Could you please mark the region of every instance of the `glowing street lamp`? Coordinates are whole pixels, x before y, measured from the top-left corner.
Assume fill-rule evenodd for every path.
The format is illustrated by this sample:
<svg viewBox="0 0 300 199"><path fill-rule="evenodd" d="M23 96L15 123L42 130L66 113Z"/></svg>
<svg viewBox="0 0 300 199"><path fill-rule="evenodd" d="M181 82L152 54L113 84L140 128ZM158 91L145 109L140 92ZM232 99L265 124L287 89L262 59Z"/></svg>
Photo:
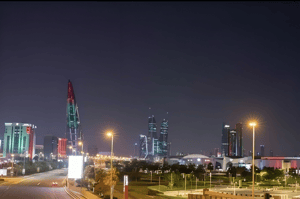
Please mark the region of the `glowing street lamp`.
<svg viewBox="0 0 300 199"><path fill-rule="evenodd" d="M254 199L254 180L255 164L255 159L254 161L255 153L255 129L256 123L254 122L250 123L249 125L253 127L253 152L252 167L252 198Z"/></svg>
<svg viewBox="0 0 300 199"><path fill-rule="evenodd" d="M108 131L107 136L112 138L111 149L111 184L113 181L113 166L112 161L113 163L112 159L113 161L112 157L113 153L113 133L111 132L109 132ZM110 199L113 199L113 185L111 185L111 192Z"/></svg>
<svg viewBox="0 0 300 199"><path fill-rule="evenodd" d="M79 146L82 146L82 150L83 152L83 143L84 142L80 141L78 143ZM82 154L83 154L84 153L82 153Z"/></svg>

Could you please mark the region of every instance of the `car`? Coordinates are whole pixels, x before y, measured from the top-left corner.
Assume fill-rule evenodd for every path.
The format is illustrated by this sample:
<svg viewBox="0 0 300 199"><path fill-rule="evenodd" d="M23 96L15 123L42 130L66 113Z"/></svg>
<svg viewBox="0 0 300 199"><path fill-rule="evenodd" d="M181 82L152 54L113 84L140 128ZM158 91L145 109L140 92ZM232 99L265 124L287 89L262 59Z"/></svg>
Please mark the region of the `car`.
<svg viewBox="0 0 300 199"><path fill-rule="evenodd" d="M54 187L58 186L58 183L56 182L52 182L52 187L53 187L56 186Z"/></svg>

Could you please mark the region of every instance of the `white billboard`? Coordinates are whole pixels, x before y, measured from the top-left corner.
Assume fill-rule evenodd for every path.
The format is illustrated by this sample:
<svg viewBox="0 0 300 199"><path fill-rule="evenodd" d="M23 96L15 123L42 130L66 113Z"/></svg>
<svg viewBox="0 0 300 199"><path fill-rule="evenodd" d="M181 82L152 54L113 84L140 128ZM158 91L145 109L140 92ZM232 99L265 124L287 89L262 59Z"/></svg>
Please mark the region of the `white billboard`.
<svg viewBox="0 0 300 199"><path fill-rule="evenodd" d="M7 169L0 169L0 176L7 176Z"/></svg>
<svg viewBox="0 0 300 199"><path fill-rule="evenodd" d="M69 156L68 169L68 178L73 178L78 179L82 178L83 166L83 156Z"/></svg>

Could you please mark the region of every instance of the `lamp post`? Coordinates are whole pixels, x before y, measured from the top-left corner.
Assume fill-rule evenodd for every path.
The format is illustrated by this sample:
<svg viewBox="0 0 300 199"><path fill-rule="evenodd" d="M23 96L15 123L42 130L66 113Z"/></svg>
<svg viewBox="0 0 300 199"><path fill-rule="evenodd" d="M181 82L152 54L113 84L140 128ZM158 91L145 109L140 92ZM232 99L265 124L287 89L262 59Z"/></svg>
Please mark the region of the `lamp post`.
<svg viewBox="0 0 300 199"><path fill-rule="evenodd" d="M79 147L80 145L82 150L81 149L82 152L81 153L82 155L83 149L83 143L84 142L80 141L78 143Z"/></svg>
<svg viewBox="0 0 300 199"><path fill-rule="evenodd" d="M14 164L13 166L14 162L14 154L10 155L12 156L12 176L13 176Z"/></svg>
<svg viewBox="0 0 300 199"><path fill-rule="evenodd" d="M107 136L112 138L111 147L111 184L112 182L111 187L111 192L110 199L113 199L113 163L112 165L113 161L112 157L113 155L113 134L112 132L108 132L107 135Z"/></svg>
<svg viewBox="0 0 300 199"><path fill-rule="evenodd" d="M252 198L254 199L254 181L255 167L255 163L254 159L255 155L255 128L256 124L257 123L253 122L249 124L251 125L250 126L254 127L253 128L253 152L252 156L253 154L252 165Z"/></svg>

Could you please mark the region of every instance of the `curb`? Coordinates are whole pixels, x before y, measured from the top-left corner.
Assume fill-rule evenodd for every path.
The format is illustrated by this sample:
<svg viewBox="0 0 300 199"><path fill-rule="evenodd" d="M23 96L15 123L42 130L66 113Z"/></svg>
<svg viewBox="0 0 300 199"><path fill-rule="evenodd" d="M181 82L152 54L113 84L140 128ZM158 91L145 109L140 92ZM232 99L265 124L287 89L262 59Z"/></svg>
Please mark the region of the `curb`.
<svg viewBox="0 0 300 199"><path fill-rule="evenodd" d="M82 199L80 197L75 194L65 186L64 189L65 191L71 198L76 199Z"/></svg>

